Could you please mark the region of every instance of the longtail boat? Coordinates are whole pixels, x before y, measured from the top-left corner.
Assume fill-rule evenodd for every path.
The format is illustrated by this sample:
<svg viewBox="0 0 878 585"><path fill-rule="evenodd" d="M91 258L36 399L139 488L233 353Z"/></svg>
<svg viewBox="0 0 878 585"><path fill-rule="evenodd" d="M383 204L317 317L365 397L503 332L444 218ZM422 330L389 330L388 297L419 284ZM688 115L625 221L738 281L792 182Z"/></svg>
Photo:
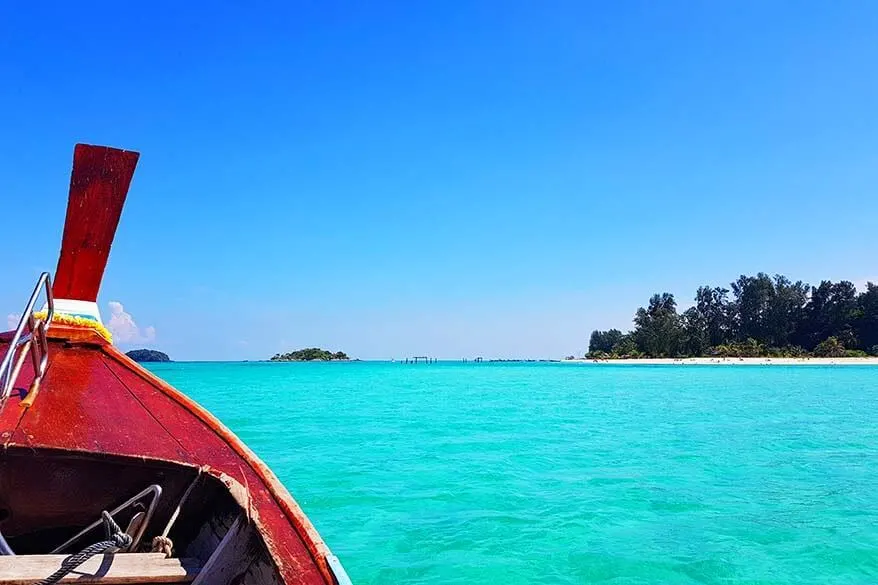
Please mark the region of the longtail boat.
<svg viewBox="0 0 878 585"><path fill-rule="evenodd" d="M90 583L123 583L268 584L350 584L346 573L295 501L266 465L212 414L124 355L112 344L98 309L97 298L112 243L139 156L137 152L80 144L75 149L60 256L54 278L42 273L14 331L0 334L0 514L0 585L65 582Z"/></svg>

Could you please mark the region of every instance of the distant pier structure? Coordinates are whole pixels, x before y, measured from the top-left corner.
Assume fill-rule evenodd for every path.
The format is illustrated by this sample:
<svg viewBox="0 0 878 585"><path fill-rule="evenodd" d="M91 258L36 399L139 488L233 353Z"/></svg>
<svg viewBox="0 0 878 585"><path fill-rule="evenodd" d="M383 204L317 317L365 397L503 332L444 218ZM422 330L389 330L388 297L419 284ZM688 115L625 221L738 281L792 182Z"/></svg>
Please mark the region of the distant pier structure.
<svg viewBox="0 0 878 585"><path fill-rule="evenodd" d="M411 364L423 363L427 364L434 363L438 360L436 358L432 358L428 356L413 356L415 357L405 359L406 364L413 363Z"/></svg>

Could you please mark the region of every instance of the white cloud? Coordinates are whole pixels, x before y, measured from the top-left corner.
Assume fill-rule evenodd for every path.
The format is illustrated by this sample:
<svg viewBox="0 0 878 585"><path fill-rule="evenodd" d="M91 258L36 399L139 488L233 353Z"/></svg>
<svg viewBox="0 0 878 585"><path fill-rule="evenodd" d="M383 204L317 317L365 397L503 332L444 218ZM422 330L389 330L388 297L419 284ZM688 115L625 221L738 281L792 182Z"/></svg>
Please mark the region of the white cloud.
<svg viewBox="0 0 878 585"><path fill-rule="evenodd" d="M20 318L20 314L13 314L11 313L7 315L7 330L14 330L17 326Z"/></svg>
<svg viewBox="0 0 878 585"><path fill-rule="evenodd" d="M155 340L156 334L155 328L151 326L145 327L142 331L137 325L132 316L124 310L124 306L119 302L115 301L108 302L111 314L107 325L116 343L134 343L151 342Z"/></svg>

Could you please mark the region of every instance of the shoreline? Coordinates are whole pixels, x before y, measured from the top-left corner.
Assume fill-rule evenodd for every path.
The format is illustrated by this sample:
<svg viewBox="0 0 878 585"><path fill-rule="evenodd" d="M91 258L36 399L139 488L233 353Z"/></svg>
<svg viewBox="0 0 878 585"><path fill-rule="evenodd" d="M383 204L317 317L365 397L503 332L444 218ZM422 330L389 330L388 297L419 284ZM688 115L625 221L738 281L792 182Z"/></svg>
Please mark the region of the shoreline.
<svg viewBox="0 0 878 585"><path fill-rule="evenodd" d="M770 358L764 357L752 358L721 358L700 357L696 358L650 358L628 359L585 359L563 360L564 363L583 364L636 365L781 365L814 365L818 366L835 365L878 365L878 357L867 357L833 358L821 357L799 358Z"/></svg>

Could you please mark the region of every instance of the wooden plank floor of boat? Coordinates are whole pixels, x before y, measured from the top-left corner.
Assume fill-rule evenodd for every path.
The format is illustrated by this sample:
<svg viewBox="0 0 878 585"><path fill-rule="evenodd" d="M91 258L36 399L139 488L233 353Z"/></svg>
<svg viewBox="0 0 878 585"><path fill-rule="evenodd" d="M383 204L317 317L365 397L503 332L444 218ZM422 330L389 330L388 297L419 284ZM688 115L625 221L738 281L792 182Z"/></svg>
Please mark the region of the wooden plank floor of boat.
<svg viewBox="0 0 878 585"><path fill-rule="evenodd" d="M188 583L194 580L200 569L196 560L192 559L166 558L163 553L128 553L97 555L88 560L63 578L60 583L76 582L83 585L96 584L108 585L121 584ZM69 555L26 555L24 556L0 556L0 585L31 585L40 581L57 570Z"/></svg>

